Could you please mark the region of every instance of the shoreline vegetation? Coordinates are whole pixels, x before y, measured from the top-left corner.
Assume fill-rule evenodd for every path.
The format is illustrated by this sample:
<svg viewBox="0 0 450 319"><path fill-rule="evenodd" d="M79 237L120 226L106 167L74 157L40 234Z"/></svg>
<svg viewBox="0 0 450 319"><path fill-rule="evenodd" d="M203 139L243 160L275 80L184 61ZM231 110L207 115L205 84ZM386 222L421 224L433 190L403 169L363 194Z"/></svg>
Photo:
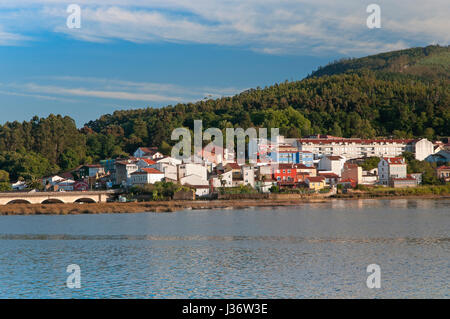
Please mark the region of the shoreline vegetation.
<svg viewBox="0 0 450 319"><path fill-rule="evenodd" d="M0 215L42 215L97 214L126 213L138 213L147 212L166 213L189 209L242 209L252 207L277 207L298 206L307 203L324 203L335 200L378 199L450 199L450 185L443 186L427 186L416 188L406 188L402 189L386 188L369 192L357 191L345 193L335 194L331 196L322 196L291 194L274 194L268 198L263 198L259 199L255 198L244 198L241 196L235 199L215 200L170 200L131 202L122 203L118 202L100 203L70 203L64 204L60 203L54 204L13 204L0 206Z"/></svg>

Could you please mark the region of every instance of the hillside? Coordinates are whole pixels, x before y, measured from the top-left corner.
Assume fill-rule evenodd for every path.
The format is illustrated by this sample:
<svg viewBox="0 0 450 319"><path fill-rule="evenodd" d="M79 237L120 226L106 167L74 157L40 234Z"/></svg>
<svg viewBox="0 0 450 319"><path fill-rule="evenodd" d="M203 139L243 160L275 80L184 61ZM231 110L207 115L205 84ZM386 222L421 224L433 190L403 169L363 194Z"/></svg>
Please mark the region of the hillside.
<svg viewBox="0 0 450 319"><path fill-rule="evenodd" d="M450 46L428 46L426 47L421 47L384 53L356 59L343 59L320 68L316 71L312 73L311 77L319 77L325 75L341 74L347 72L355 72L363 70L370 70L379 73L396 73L404 75L409 75L421 78L423 80L427 80L444 79L449 80L450 72Z"/></svg>
<svg viewBox="0 0 450 319"><path fill-rule="evenodd" d="M450 73L449 47L430 46L423 48L416 48L338 62L320 69L304 80L292 82L285 82L261 89L251 89L235 96L165 107L158 109L151 108L126 111L118 111L87 123L86 129L91 132L115 135L128 153L138 144L159 145L170 140L170 133L174 127L186 126L192 129L194 119L202 119L204 127L273 127L279 127L282 134L295 137L318 133L326 133L347 137L372 137L377 136L422 137L433 138L450 135L450 100L447 80Z"/></svg>
<svg viewBox="0 0 450 319"><path fill-rule="evenodd" d="M285 82L261 89L252 89L234 96L164 107L117 111L89 122L80 130L76 129L74 121L70 118L52 115L45 119L34 118L28 122L7 123L0 127L0 170L12 171L12 179L20 176L37 177L63 169L70 169L82 163L129 154L141 145L155 145L168 154L172 142L170 138L172 129L183 126L192 129L194 119L203 119L203 128L216 127L223 129L227 127L279 127L280 133L293 138L318 133L347 137L372 137L381 136L437 138L450 135L449 48L433 46L399 51L337 62L320 69L307 78L297 82Z"/></svg>

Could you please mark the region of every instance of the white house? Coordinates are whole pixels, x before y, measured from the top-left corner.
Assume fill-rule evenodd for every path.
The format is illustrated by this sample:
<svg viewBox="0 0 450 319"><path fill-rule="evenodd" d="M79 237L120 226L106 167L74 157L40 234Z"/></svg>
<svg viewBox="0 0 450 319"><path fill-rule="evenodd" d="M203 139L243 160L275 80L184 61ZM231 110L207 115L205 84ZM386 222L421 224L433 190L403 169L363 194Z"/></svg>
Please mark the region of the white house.
<svg viewBox="0 0 450 319"><path fill-rule="evenodd" d="M433 143L424 138L419 140L418 140L411 143L411 151L415 153L415 159L422 161L430 155L434 153L434 147Z"/></svg>
<svg viewBox="0 0 450 319"><path fill-rule="evenodd" d="M233 171L230 169L220 174L211 176L210 181L211 185L215 188L222 187L232 187L233 177Z"/></svg>
<svg viewBox="0 0 450 319"><path fill-rule="evenodd" d="M62 177L57 175L54 175L52 176L45 177L42 179L42 183L44 186L49 184L50 185L54 185L58 183L59 181L63 181L65 179Z"/></svg>
<svg viewBox="0 0 450 319"><path fill-rule="evenodd" d="M326 155L328 156L323 156L320 160L318 164L318 169L324 171L331 172L341 177L341 173L343 168L346 161L344 157L340 156L334 156Z"/></svg>
<svg viewBox="0 0 450 319"><path fill-rule="evenodd" d="M199 176L203 180L207 181L207 167L203 165L194 163L183 163L185 164L178 165L178 179L181 180L181 178L191 175L195 175Z"/></svg>
<svg viewBox="0 0 450 319"><path fill-rule="evenodd" d="M155 169L156 168L142 168L141 170L131 173L131 183L132 185L153 184L160 181L164 178L164 173Z"/></svg>
<svg viewBox="0 0 450 319"><path fill-rule="evenodd" d="M64 179L59 181L55 184L59 187L57 188L66 191L72 191L74 190L75 180L69 179Z"/></svg>
<svg viewBox="0 0 450 319"><path fill-rule="evenodd" d="M164 156L162 153L158 152L157 147L139 147L133 154L134 157L139 158L149 158L154 160L157 159L163 158Z"/></svg>
<svg viewBox="0 0 450 319"><path fill-rule="evenodd" d="M208 185L194 185L196 186L191 186L192 189L193 187L195 191L195 195L198 197L202 197L207 196L210 194L210 186Z"/></svg>
<svg viewBox="0 0 450 319"><path fill-rule="evenodd" d="M407 178L407 165L403 157L383 157L378 164L378 169L379 183L383 185L388 185L392 178Z"/></svg>
<svg viewBox="0 0 450 319"><path fill-rule="evenodd" d="M169 164L174 166L182 164L182 161L179 159L167 156L162 158L156 159L155 160L156 163L164 163Z"/></svg>
<svg viewBox="0 0 450 319"><path fill-rule="evenodd" d="M198 175L192 174L193 175L188 175L183 177L179 179L180 184L183 185L202 186L207 186L209 185L208 180L204 179Z"/></svg>
<svg viewBox="0 0 450 319"><path fill-rule="evenodd" d="M15 190L22 190L26 188L27 188L26 182L24 181L20 181L20 180L16 182L11 184L12 189Z"/></svg>
<svg viewBox="0 0 450 319"><path fill-rule="evenodd" d="M255 177L254 168L250 166L244 165L241 168L241 172L243 180L244 185L251 185L254 189L255 185Z"/></svg>

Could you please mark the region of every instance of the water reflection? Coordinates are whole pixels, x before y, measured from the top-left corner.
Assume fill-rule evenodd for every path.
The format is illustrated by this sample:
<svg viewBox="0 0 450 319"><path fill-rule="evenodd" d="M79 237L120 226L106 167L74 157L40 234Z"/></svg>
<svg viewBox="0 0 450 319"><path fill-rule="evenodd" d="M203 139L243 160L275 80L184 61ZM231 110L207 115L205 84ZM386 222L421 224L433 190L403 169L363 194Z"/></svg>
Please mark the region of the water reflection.
<svg viewBox="0 0 450 319"><path fill-rule="evenodd" d="M224 298L228 297L245 298L360 297L364 298L381 297L449 297L448 283L450 252L450 224L449 200L339 200L322 203L306 203L297 207L269 208L251 208L243 210L187 211L170 214L136 214L61 216L0 216L0 298L38 298L127 298ZM70 290L65 287L67 265L73 263L80 265L82 272L82 290ZM365 283L367 277L366 266L372 263L380 264L382 271L382 290L368 290Z"/></svg>

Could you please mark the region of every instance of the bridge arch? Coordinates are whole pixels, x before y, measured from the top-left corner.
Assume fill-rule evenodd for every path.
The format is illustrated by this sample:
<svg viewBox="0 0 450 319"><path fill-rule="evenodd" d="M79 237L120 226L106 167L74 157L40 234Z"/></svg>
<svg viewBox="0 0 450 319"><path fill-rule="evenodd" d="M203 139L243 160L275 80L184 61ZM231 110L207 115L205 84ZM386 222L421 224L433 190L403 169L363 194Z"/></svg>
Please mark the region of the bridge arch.
<svg viewBox="0 0 450 319"><path fill-rule="evenodd" d="M16 199L9 201L7 204L7 205L12 204L31 204L31 202L27 200L21 199Z"/></svg>
<svg viewBox="0 0 450 319"><path fill-rule="evenodd" d="M62 204L65 202L60 199L52 198L48 198L50 199L46 199L41 202L41 204Z"/></svg>
<svg viewBox="0 0 450 319"><path fill-rule="evenodd" d="M96 203L97 201L91 198L87 197L81 197L83 198L79 198L74 201L74 203Z"/></svg>

